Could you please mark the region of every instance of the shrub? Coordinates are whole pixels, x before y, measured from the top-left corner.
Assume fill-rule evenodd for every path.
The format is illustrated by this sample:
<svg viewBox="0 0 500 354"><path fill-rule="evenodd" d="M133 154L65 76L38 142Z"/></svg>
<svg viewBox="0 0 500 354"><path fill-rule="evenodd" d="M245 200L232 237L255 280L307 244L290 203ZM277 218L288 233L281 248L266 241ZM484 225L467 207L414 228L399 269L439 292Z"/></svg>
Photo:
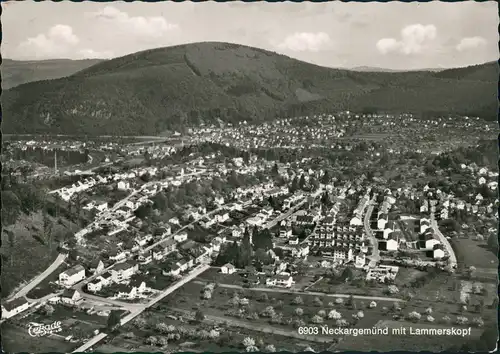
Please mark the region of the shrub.
<svg viewBox="0 0 500 354"><path fill-rule="evenodd" d="M296 308L295 313L297 316L302 316L304 312L302 308Z"/></svg>
<svg viewBox="0 0 500 354"><path fill-rule="evenodd" d="M451 323L451 318L448 316L443 316L441 320L442 322L447 324Z"/></svg>
<svg viewBox="0 0 500 354"><path fill-rule="evenodd" d="M314 315L311 320L312 323L318 324L323 323L323 318L318 315Z"/></svg>
<svg viewBox="0 0 500 354"><path fill-rule="evenodd" d="M297 305L303 304L303 300L300 296L296 296L298 297L294 298L293 303Z"/></svg>
<svg viewBox="0 0 500 354"><path fill-rule="evenodd" d="M430 307L428 307L425 311L425 312L427 315L431 315L433 312L432 308Z"/></svg>
<svg viewBox="0 0 500 354"><path fill-rule="evenodd" d="M266 293L262 293L259 298L259 301L262 302L267 302L269 299L267 294Z"/></svg>
<svg viewBox="0 0 500 354"><path fill-rule="evenodd" d="M320 298L316 297L314 299L314 305L318 307L319 307L323 306L323 302Z"/></svg>
<svg viewBox="0 0 500 354"><path fill-rule="evenodd" d="M467 317L463 316L457 316L456 320L456 324L460 325L464 325L468 323L469 321Z"/></svg>
<svg viewBox="0 0 500 354"><path fill-rule="evenodd" d="M267 317L273 317L275 315L275 311L273 307L274 306L268 306L263 310L262 315L262 316Z"/></svg>
<svg viewBox="0 0 500 354"><path fill-rule="evenodd" d="M375 301L372 301L371 303L370 301L369 308L376 308L377 307L377 303Z"/></svg>
<svg viewBox="0 0 500 354"><path fill-rule="evenodd" d="M342 317L341 313L340 313L335 310L331 310L328 315L328 318L331 319L337 320L342 318Z"/></svg>
<svg viewBox="0 0 500 354"><path fill-rule="evenodd" d="M255 346L255 340L253 338L249 337L245 337L242 342L242 343L244 347L248 347Z"/></svg>
<svg viewBox="0 0 500 354"><path fill-rule="evenodd" d="M429 314L426 318L427 321L432 323L433 322L435 321L434 317L433 317L430 315Z"/></svg>
<svg viewBox="0 0 500 354"><path fill-rule="evenodd" d="M386 292L389 294L395 294L399 293L399 289L394 285L389 285Z"/></svg>
<svg viewBox="0 0 500 354"><path fill-rule="evenodd" d="M407 317L408 317L409 320L416 322L421 319L421 314L415 311L414 311L410 313L409 313Z"/></svg>
<svg viewBox="0 0 500 354"><path fill-rule="evenodd" d="M326 318L326 312L325 310L321 310L319 311L318 312L318 316L320 316L324 318L325 316Z"/></svg>
<svg viewBox="0 0 500 354"><path fill-rule="evenodd" d="M477 317L472 320L472 323L477 327L482 327L484 326L484 322L482 318L481 317Z"/></svg>
<svg viewBox="0 0 500 354"><path fill-rule="evenodd" d="M348 326L348 322L344 319L340 319L336 321L336 325L339 327L346 327Z"/></svg>
<svg viewBox="0 0 500 354"><path fill-rule="evenodd" d="M356 315L357 315L358 318L363 318L364 316L364 315L363 311L358 311Z"/></svg>
<svg viewBox="0 0 500 354"><path fill-rule="evenodd" d="M274 345L270 344L268 344L264 349L264 351L271 353L277 352L276 351L276 349Z"/></svg>

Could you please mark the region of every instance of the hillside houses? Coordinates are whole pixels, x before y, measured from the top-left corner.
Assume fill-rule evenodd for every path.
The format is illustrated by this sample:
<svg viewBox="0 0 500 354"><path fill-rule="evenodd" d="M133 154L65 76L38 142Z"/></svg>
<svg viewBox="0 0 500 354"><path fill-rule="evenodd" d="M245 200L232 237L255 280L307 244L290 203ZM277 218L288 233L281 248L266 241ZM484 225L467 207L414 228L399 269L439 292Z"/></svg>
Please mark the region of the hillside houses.
<svg viewBox="0 0 500 354"><path fill-rule="evenodd" d="M65 287L70 287L77 283L81 281L86 278L85 272L85 268L81 265L75 265L75 266L59 274L59 284L60 284Z"/></svg>
<svg viewBox="0 0 500 354"><path fill-rule="evenodd" d="M23 297L20 297L13 300L4 302L3 303L1 307L2 309L2 319L7 319L12 317L26 310L30 307L30 303Z"/></svg>

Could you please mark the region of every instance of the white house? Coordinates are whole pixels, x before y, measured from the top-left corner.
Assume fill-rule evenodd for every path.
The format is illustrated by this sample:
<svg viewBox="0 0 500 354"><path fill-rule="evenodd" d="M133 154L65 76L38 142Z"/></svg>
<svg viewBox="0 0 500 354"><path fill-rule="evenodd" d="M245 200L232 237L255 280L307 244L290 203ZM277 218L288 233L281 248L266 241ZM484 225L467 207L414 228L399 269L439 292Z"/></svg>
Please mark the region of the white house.
<svg viewBox="0 0 500 354"><path fill-rule="evenodd" d="M236 270L236 269L232 264L228 263L221 267L221 273L226 274L233 274Z"/></svg>
<svg viewBox="0 0 500 354"><path fill-rule="evenodd" d="M108 203L104 201L105 202L100 202L96 203L95 208L96 209L101 212L107 210L108 208Z"/></svg>
<svg viewBox="0 0 500 354"><path fill-rule="evenodd" d="M112 276L113 281L118 282L119 282L125 279L128 279L134 274L138 271L138 264L134 263L134 264L126 262L122 263L120 263L111 268L110 272Z"/></svg>
<svg viewBox="0 0 500 354"><path fill-rule="evenodd" d="M266 285L269 286L277 286L282 287L289 288L292 286L293 282L293 277L288 274L280 274L273 277L269 278L266 279Z"/></svg>
<svg viewBox="0 0 500 354"><path fill-rule="evenodd" d="M76 290L66 289L63 293L60 298L61 302L67 305L74 305L78 303L82 298L81 294L77 291Z"/></svg>
<svg viewBox="0 0 500 354"><path fill-rule="evenodd" d="M127 181L119 181L117 184L117 189L120 190L125 191L130 189L130 183Z"/></svg>
<svg viewBox="0 0 500 354"><path fill-rule="evenodd" d="M85 270L83 266L81 265L77 265L59 274L59 282L61 285L66 287L70 287L84 279L85 279Z"/></svg>
<svg viewBox="0 0 500 354"><path fill-rule="evenodd" d="M355 267L357 268L361 268L365 266L366 261L366 257L364 253L360 252L355 256Z"/></svg>
<svg viewBox="0 0 500 354"><path fill-rule="evenodd" d="M1 307L2 307L2 319L5 319L10 318L26 310L30 307L30 305L27 300L23 297L20 297L20 298L13 299L15 300L5 302Z"/></svg>
<svg viewBox="0 0 500 354"><path fill-rule="evenodd" d="M423 218L419 220L420 232L420 233L424 233L430 227L430 223L429 219Z"/></svg>
<svg viewBox="0 0 500 354"><path fill-rule="evenodd" d="M436 245L441 244L439 243L441 242L434 238L433 234L430 232L424 234L419 237L419 245L421 249L429 250L433 250Z"/></svg>
<svg viewBox="0 0 500 354"><path fill-rule="evenodd" d="M363 224L363 222L359 216L354 216L350 221L350 225L354 225L359 226Z"/></svg>
<svg viewBox="0 0 500 354"><path fill-rule="evenodd" d="M438 248L437 248L433 250L433 259L438 260L442 259L445 255L444 251L442 249Z"/></svg>
<svg viewBox="0 0 500 354"><path fill-rule="evenodd" d="M186 232L184 232L176 234L173 236L175 241L181 243L179 242L183 242L187 240L188 236Z"/></svg>
<svg viewBox="0 0 500 354"><path fill-rule="evenodd" d="M103 286L102 280L99 278L95 278L97 279L94 279L90 282L87 285L87 287L88 291L95 292L102 290Z"/></svg>
<svg viewBox="0 0 500 354"><path fill-rule="evenodd" d="M95 259L91 262L89 269L90 267L90 271L94 274L98 274L102 272L105 268L104 263L101 261L103 260Z"/></svg>

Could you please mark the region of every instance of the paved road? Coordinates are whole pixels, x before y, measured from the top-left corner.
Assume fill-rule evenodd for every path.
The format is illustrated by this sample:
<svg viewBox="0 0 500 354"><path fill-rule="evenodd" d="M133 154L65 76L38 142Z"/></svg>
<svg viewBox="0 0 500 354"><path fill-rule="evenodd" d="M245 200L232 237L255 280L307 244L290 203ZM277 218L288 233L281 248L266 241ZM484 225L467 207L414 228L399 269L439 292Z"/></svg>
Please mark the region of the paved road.
<svg viewBox="0 0 500 354"><path fill-rule="evenodd" d="M282 214L265 225L264 226L265 229L269 229L273 227L278 223L286 219L299 209L307 202L308 198L307 194L302 201L301 201L297 204L289 209L286 213ZM317 191L311 194L312 197L317 198L323 191L323 189L318 189Z"/></svg>
<svg viewBox="0 0 500 354"><path fill-rule="evenodd" d="M245 288L241 286L232 284L224 284L218 283L219 287L242 290L260 291L267 292L284 293L298 295L321 296L343 298L348 298L352 295L344 294L331 294L318 292L300 291L296 291L287 289L267 288ZM386 297L367 296L355 295L351 296L355 299L361 300L380 301L405 302L405 300L396 298ZM195 283L202 284L206 284L205 282L199 281L194 281Z"/></svg>
<svg viewBox="0 0 500 354"><path fill-rule="evenodd" d="M135 308L131 309L129 314L123 318L120 322L120 326L122 326L129 322L139 315L145 310L150 307L153 306L167 296L211 267L207 264L203 264L193 269L188 275L187 275L163 291L158 295L152 299L149 303L145 304L134 304L137 305ZM107 333L100 333L78 348L73 351L73 353L78 352L83 352L89 349L107 336Z"/></svg>
<svg viewBox="0 0 500 354"><path fill-rule="evenodd" d="M368 207L365 214L364 220L364 224L365 232L370 239L373 247L372 254L369 258L372 259L370 263L374 265L379 262L380 262L380 253L378 247L378 241L375 237L371 228L370 223L371 216L373 212L374 207L373 203L372 205L373 199L368 206Z"/></svg>
<svg viewBox="0 0 500 354"><path fill-rule="evenodd" d="M454 251L451 245L446 237L442 234L432 212L430 216L430 221L431 227L445 248L449 256L449 263L452 269L456 269L457 265L457 259Z"/></svg>
<svg viewBox="0 0 500 354"><path fill-rule="evenodd" d="M256 324L251 322L243 321L234 318L210 315L205 315L205 322L209 322L214 324L218 324L227 323L232 327L236 327L243 328L255 331L267 333L289 337L315 342L324 343L328 343L332 342L333 338L328 336L316 335L312 336L304 335L299 334L297 330L287 330L279 328L273 327L269 325ZM192 311L176 308L172 308L173 311L181 312L187 314L192 314Z"/></svg>
<svg viewBox="0 0 500 354"><path fill-rule="evenodd" d="M13 299L25 296L26 294L34 288L42 281L48 276L54 272L65 260L67 258L67 254L62 254L60 253L51 265L47 269L37 276L29 283L17 292L12 298Z"/></svg>

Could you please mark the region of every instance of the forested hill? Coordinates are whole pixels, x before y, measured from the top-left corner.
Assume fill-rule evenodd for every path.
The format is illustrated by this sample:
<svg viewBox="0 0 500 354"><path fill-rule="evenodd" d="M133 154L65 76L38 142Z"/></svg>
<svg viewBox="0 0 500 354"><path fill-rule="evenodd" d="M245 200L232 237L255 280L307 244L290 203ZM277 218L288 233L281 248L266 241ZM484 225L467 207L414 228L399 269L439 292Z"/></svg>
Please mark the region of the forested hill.
<svg viewBox="0 0 500 354"><path fill-rule="evenodd" d="M469 68L446 70L439 72L359 72L321 67L261 49L226 43L204 42L150 50L99 63L71 76L55 80L28 83L6 91L3 95L3 133L52 133L100 135L105 134L128 135L153 135L168 130L217 121L236 122L243 120L252 121L270 120L277 116L329 112L341 109L356 111L368 110L452 113L480 116L491 120L496 119L498 70L496 62Z"/></svg>
<svg viewBox="0 0 500 354"><path fill-rule="evenodd" d="M98 63L103 61L99 59L77 60L62 59L52 60L26 61L3 59L2 62L2 87L4 90L26 83L35 81L55 79L69 76Z"/></svg>

